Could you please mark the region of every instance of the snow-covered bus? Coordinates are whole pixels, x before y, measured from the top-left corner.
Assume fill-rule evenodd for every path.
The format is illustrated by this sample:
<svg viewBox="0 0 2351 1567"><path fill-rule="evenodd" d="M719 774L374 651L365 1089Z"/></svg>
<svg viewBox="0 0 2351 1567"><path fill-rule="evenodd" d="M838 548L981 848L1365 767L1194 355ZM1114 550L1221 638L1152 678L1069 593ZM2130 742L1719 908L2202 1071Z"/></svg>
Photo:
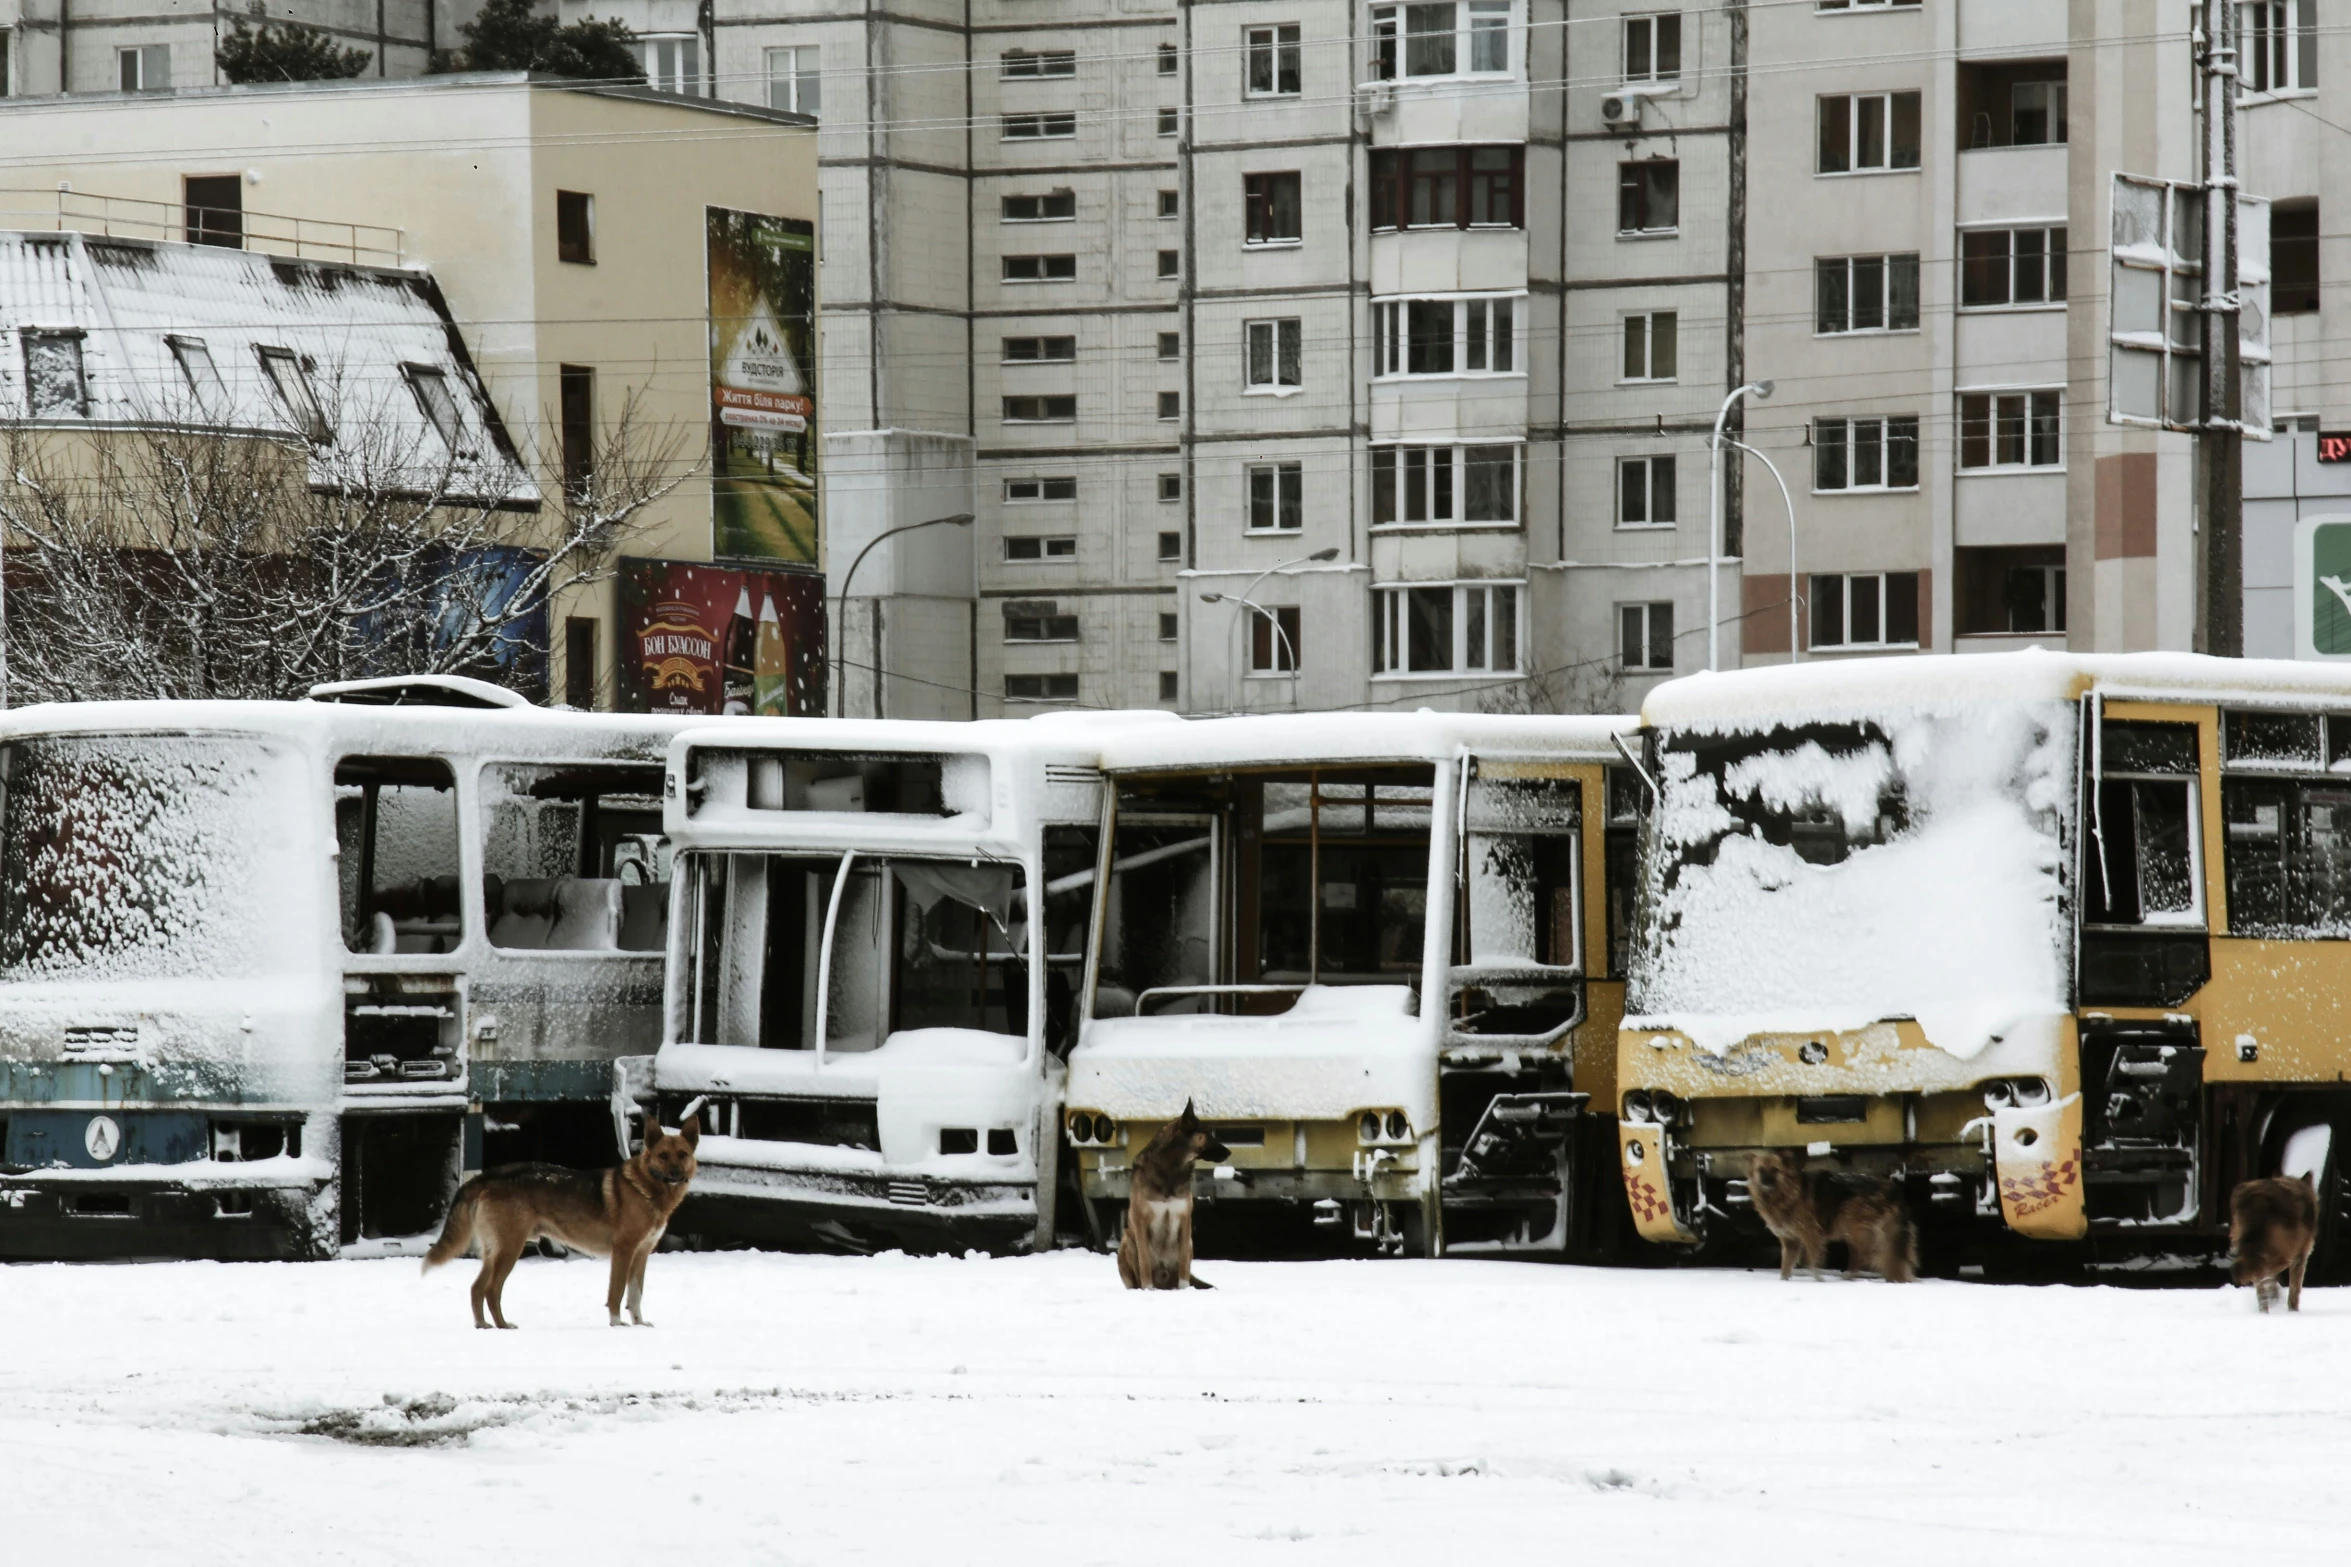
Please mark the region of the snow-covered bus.
<svg viewBox="0 0 2351 1567"><path fill-rule="evenodd" d="M615 1059L658 1042L669 867L659 800L671 720L549 711L476 681L360 681L299 702L130 702L31 707L0 717L0 1257L310 1258L398 1249L429 1235L464 1170L528 1157L597 1164L615 1157Z"/></svg>
<svg viewBox="0 0 2351 1567"><path fill-rule="evenodd" d="M1619 748L1632 719L1310 713L1215 720L1109 736L1103 751L1112 789L1079 1043L1071 1059L1063 1121L1093 1237L1105 1241L1123 1217L1130 1156L1189 1100L1232 1154L1201 1186L1201 1231L1215 1243L1290 1249L1557 1253L1598 1244L1590 1222L1615 1218L1614 1132L1581 1113L1586 1099L1611 1107L1621 965L1637 786Z"/></svg>
<svg viewBox="0 0 2351 1567"><path fill-rule="evenodd" d="M667 829L676 850L681 915L672 933L665 1029L651 1084L667 1118L700 1107L699 1177L672 1229L706 1241L839 1248L1024 1250L1053 1242L1058 1087L1072 1042L1102 810L1101 741L1126 728L1192 729L1169 713L1068 714L972 723L737 721L681 734L671 752Z"/></svg>
<svg viewBox="0 0 2351 1567"><path fill-rule="evenodd" d="M2225 1236L2231 1186L2248 1176L2307 1169L2319 1183L2329 1241L2344 1223L2341 1132L2351 1121L2351 672L2335 666L2152 655L2023 654L1829 663L1687 679L1658 687L1644 704L1646 772L1656 791L1641 845L1641 907L1618 1075L1622 1171L1634 1223L1652 1241L1689 1243L1739 1223L1750 1161L1766 1150L1806 1148L1817 1165L1901 1178L1941 1260L2014 1264L2035 1254L2018 1239L2193 1252Z"/></svg>

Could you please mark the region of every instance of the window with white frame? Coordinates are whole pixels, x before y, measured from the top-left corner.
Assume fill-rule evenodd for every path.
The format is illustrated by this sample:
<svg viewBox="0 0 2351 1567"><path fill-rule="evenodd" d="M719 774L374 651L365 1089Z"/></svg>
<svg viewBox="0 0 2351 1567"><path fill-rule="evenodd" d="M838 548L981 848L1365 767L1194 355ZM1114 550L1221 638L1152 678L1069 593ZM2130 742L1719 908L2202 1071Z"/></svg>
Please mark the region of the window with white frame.
<svg viewBox="0 0 2351 1567"><path fill-rule="evenodd" d="M1075 702L1079 696L1079 677L1076 673L1008 674L1004 678L1004 695L1009 701Z"/></svg>
<svg viewBox="0 0 2351 1567"><path fill-rule="evenodd" d="M1078 401L1074 395L1029 395L1025 396L1007 396L1002 399L1002 419L1010 423L1067 423L1075 421Z"/></svg>
<svg viewBox="0 0 2351 1567"><path fill-rule="evenodd" d="M204 338L175 334L166 337L166 341L197 411L215 418L223 417L231 406L225 386Z"/></svg>
<svg viewBox="0 0 2351 1567"><path fill-rule="evenodd" d="M692 33L639 35L632 45L649 85L656 89L689 95L699 95L704 91L699 36Z"/></svg>
<svg viewBox="0 0 2351 1567"><path fill-rule="evenodd" d="M1820 417L1814 421L1815 490L1823 492L1881 491L1917 488L1919 419L1913 416Z"/></svg>
<svg viewBox="0 0 2351 1567"><path fill-rule="evenodd" d="M1629 672L1670 672L1674 667L1674 607L1670 600L1619 605L1620 659L1622 668Z"/></svg>
<svg viewBox="0 0 2351 1567"><path fill-rule="evenodd" d="M1519 666L1519 600L1523 584L1478 582L1414 585L1374 589L1374 673L1389 677L1470 672L1516 673Z"/></svg>
<svg viewBox="0 0 2351 1567"><path fill-rule="evenodd" d="M1156 50L1156 62L1157 74L1163 76L1173 76L1179 74L1179 53L1176 45L1168 43L1160 43Z"/></svg>
<svg viewBox="0 0 2351 1567"><path fill-rule="evenodd" d="M1245 322L1245 388L1251 392L1283 393L1300 389L1302 318L1281 318Z"/></svg>
<svg viewBox="0 0 2351 1567"><path fill-rule="evenodd" d="M1040 193L1008 195L1001 197L1001 221L1009 223L1073 221L1077 213L1074 189L1062 188Z"/></svg>
<svg viewBox="0 0 2351 1567"><path fill-rule="evenodd" d="M1250 463L1244 470L1248 504L1247 529L1250 533L1297 532L1302 528L1303 496L1302 464L1298 462Z"/></svg>
<svg viewBox="0 0 2351 1567"><path fill-rule="evenodd" d="M293 349L258 345L256 351L265 375L281 404L308 440L323 444L331 438L331 425L311 379L311 367Z"/></svg>
<svg viewBox="0 0 2351 1567"><path fill-rule="evenodd" d="M1994 308L2059 304L2066 300L2068 230L2063 226L2035 226L2018 228L1971 229L1960 232L1960 303L1963 308Z"/></svg>
<svg viewBox="0 0 2351 1567"><path fill-rule="evenodd" d="M170 49L163 45L147 45L116 50L118 87L123 92L156 91L170 88Z"/></svg>
<svg viewBox="0 0 2351 1567"><path fill-rule="evenodd" d="M29 412L35 418L60 414L85 415L90 407L83 353L83 332L77 329L46 331L27 329L19 331Z"/></svg>
<svg viewBox="0 0 2351 1567"><path fill-rule="evenodd" d="M1005 616L1005 642L1075 642L1081 637L1077 615L1062 613L1052 601L1015 601L1007 601Z"/></svg>
<svg viewBox="0 0 2351 1567"><path fill-rule="evenodd" d="M2062 468L2061 438L2063 389L2044 390L1967 392L1959 393L1959 465L1962 470L2013 470Z"/></svg>
<svg viewBox="0 0 2351 1567"><path fill-rule="evenodd" d="M1815 648L1885 648L1918 646L1920 625L1919 574L1914 572L1815 574L1810 578L1811 646Z"/></svg>
<svg viewBox="0 0 2351 1567"><path fill-rule="evenodd" d="M1916 331L1919 327L1919 257L1915 252L1889 255L1818 258L1816 262L1816 334L1827 335L1888 331Z"/></svg>
<svg viewBox="0 0 2351 1567"><path fill-rule="evenodd" d="M1077 482L1074 475L1009 478L1004 481L1004 498L1009 503L1025 503L1075 501L1077 494Z"/></svg>
<svg viewBox="0 0 2351 1567"><path fill-rule="evenodd" d="M1250 622L1250 673L1255 676L1295 675L1299 667L1301 618L1299 606L1266 606L1262 612L1252 609L1247 610Z"/></svg>
<svg viewBox="0 0 2351 1567"><path fill-rule="evenodd" d="M1050 560L1075 560L1077 553L1077 542L1075 536L1008 536L1005 540L1005 559L1014 562L1034 562Z"/></svg>
<svg viewBox="0 0 2351 1567"><path fill-rule="evenodd" d="M1516 347L1516 328L1522 317L1521 296L1490 296L1473 298L1375 301L1372 310L1375 377L1478 374L1495 375L1523 373Z"/></svg>
<svg viewBox="0 0 2351 1567"><path fill-rule="evenodd" d="M1652 235L1678 232L1678 160L1649 158L1619 164L1619 233L1623 235Z"/></svg>
<svg viewBox="0 0 2351 1567"><path fill-rule="evenodd" d="M1620 380L1628 382L1676 380L1678 372L1678 314L1672 310L1630 314L1623 318Z"/></svg>
<svg viewBox="0 0 2351 1567"><path fill-rule="evenodd" d="M1002 277L1005 282L1036 282L1073 280L1076 275L1076 257L1072 254L1046 254L1042 255L1007 255L1002 258Z"/></svg>
<svg viewBox="0 0 2351 1567"><path fill-rule="evenodd" d="M1455 526L1469 524L1509 524L1518 520L1522 443L1467 445L1378 444L1370 449L1372 476L1372 519L1374 526Z"/></svg>
<svg viewBox="0 0 2351 1567"><path fill-rule="evenodd" d="M1617 526L1621 528L1671 527L1677 522L1677 461L1673 454L1660 454L1618 459Z"/></svg>
<svg viewBox="0 0 2351 1567"><path fill-rule="evenodd" d="M2010 89L2010 146L2062 145L2069 141L2068 83L2060 79L2011 83Z"/></svg>
<svg viewBox="0 0 2351 1567"><path fill-rule="evenodd" d="M1037 139L1067 139L1076 136L1076 115L1072 112L1033 112L1001 115L1000 134L1003 140Z"/></svg>
<svg viewBox="0 0 2351 1567"><path fill-rule="evenodd" d="M1678 12L1624 17L1622 25L1623 80L1628 83L1677 81L1681 77L1682 17Z"/></svg>
<svg viewBox="0 0 2351 1567"><path fill-rule="evenodd" d="M1512 70L1510 37L1513 6L1510 0L1437 0L1433 2L1371 7L1372 63L1375 78L1385 80L1454 76L1466 74L1507 74Z"/></svg>
<svg viewBox="0 0 2351 1567"><path fill-rule="evenodd" d="M1006 337L1001 340L1002 360L1006 363L1064 363L1074 361L1076 356L1076 337L1069 336L1034 336Z"/></svg>
<svg viewBox="0 0 2351 1567"><path fill-rule="evenodd" d="M446 373L438 367L403 363L401 371L421 412L449 451L459 457L471 456L472 452L464 440L464 423L455 397L449 388Z"/></svg>
<svg viewBox="0 0 2351 1567"><path fill-rule="evenodd" d="M2240 5L2239 74L2244 91L2266 93L2315 90L2318 84L2317 56L2318 52L2317 0L2254 0Z"/></svg>
<svg viewBox="0 0 2351 1567"><path fill-rule="evenodd" d="M1002 79L1068 78L1076 76L1076 57L1074 51L1064 50L1031 51L1025 50L1009 50L1000 55L1000 75Z"/></svg>
<svg viewBox="0 0 2351 1567"><path fill-rule="evenodd" d="M1912 91L1853 95L1822 95L1818 100L1818 171L1821 175L1916 170L1921 166L1921 93Z"/></svg>
<svg viewBox="0 0 2351 1567"><path fill-rule="evenodd" d="M769 107L816 117L821 113L820 50L816 45L768 48L765 55Z"/></svg>
<svg viewBox="0 0 2351 1567"><path fill-rule="evenodd" d="M1295 96L1301 94L1301 32L1297 24L1245 28L1245 95L1250 97Z"/></svg>
<svg viewBox="0 0 2351 1567"><path fill-rule="evenodd" d="M1815 10L1822 12L1849 12L1880 11L1921 8L1922 0L1815 0Z"/></svg>

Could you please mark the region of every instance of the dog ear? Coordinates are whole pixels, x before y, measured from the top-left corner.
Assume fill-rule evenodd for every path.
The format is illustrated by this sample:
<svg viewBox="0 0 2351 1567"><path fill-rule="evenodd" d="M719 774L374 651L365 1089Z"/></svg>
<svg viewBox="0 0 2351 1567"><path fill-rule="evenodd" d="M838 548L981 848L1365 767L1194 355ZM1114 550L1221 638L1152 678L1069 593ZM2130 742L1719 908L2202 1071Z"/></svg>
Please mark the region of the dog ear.
<svg viewBox="0 0 2351 1567"><path fill-rule="evenodd" d="M1195 1111L1194 1101L1188 1097L1186 1103L1181 1113L1180 1123L1187 1132L1196 1129L1199 1124Z"/></svg>
<svg viewBox="0 0 2351 1567"><path fill-rule="evenodd" d="M695 1115L687 1117L678 1134L690 1148L698 1146L699 1136L699 1111Z"/></svg>

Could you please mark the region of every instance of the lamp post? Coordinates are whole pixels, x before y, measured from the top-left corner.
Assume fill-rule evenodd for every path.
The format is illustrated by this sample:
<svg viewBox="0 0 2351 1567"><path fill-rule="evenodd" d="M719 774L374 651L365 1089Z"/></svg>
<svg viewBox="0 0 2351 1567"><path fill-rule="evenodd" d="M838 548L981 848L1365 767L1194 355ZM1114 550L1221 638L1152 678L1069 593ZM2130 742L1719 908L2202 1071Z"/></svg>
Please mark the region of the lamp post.
<svg viewBox="0 0 2351 1567"><path fill-rule="evenodd" d="M842 580L842 588L835 602L839 606L834 625L835 648L840 649L844 628L842 624L849 588L860 565L876 545L896 535L934 526L967 526L974 522L974 514L960 513L889 528L879 533L859 551ZM837 650L833 659L834 673L832 700L833 716L843 716L839 710L843 704L840 674L845 661ZM881 704L880 692L883 675L877 642L876 666L873 673L876 682L875 709L878 718Z"/></svg>
<svg viewBox="0 0 2351 1567"><path fill-rule="evenodd" d="M1708 670L1719 670L1719 568L1722 552L1722 500L1721 449L1726 421L1731 408L1741 397L1751 394L1766 400L1772 393L1773 383L1769 380L1744 384L1728 394L1718 410L1710 439L1710 525L1708 571L1709 605L1708 645Z"/></svg>
<svg viewBox="0 0 2351 1567"><path fill-rule="evenodd" d="M1289 673L1294 680L1298 671L1299 662L1296 648L1281 625L1278 616L1257 601L1236 595L1228 595L1216 592L1208 592L1201 595L1203 603L1234 602L1265 618L1282 647L1288 650L1290 661ZM1245 706L1246 675L1243 676L1242 692Z"/></svg>
<svg viewBox="0 0 2351 1567"><path fill-rule="evenodd" d="M1335 547L1327 547L1305 556L1277 563L1258 573L1240 594L1205 593L1200 596L1205 603L1232 602L1262 614L1269 613L1253 601L1253 596L1258 586L1267 576L1310 562L1325 562L1335 559L1340 551ZM1245 707L1245 672L1241 672L1234 711L1239 712ZM1241 615L1237 612L1232 623L1233 633L1228 635L1228 642L1236 642ZM1233 649L1235 669L1239 672L1240 656L1237 646ZM1296 649L1292 647L1293 666L1297 664ZM1279 621L1275 618L1273 623L1279 632Z"/></svg>
<svg viewBox="0 0 2351 1567"><path fill-rule="evenodd" d="M1798 661L1799 596L1797 587L1796 556L1796 522L1789 490L1775 464L1762 452L1732 437L1728 443L1760 460L1771 473L1783 496L1783 503L1788 515L1789 533L1789 595L1790 660L1792 664Z"/></svg>

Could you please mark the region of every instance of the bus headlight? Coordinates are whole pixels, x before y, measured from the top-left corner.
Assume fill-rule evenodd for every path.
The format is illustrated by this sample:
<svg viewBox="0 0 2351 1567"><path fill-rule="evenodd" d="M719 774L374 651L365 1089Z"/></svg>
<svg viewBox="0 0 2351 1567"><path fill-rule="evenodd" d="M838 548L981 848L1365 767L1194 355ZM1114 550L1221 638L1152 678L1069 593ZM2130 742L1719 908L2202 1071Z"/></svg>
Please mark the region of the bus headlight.
<svg viewBox="0 0 2351 1567"><path fill-rule="evenodd" d="M1389 1139L1401 1142L1409 1139L1410 1125L1402 1110L1391 1110L1386 1116L1386 1132Z"/></svg>
<svg viewBox="0 0 2351 1567"><path fill-rule="evenodd" d="M1663 1090L1657 1090L1650 1097L1650 1113L1658 1124L1671 1125L1682 1117L1685 1107L1677 1097Z"/></svg>
<svg viewBox="0 0 2351 1567"><path fill-rule="evenodd" d="M1653 1119L1653 1109L1651 1095L1647 1090L1636 1089L1625 1095L1623 1103L1623 1115L1625 1120L1636 1123L1647 1123Z"/></svg>
<svg viewBox="0 0 2351 1567"><path fill-rule="evenodd" d="M2047 1104L2051 1097L2051 1090L2046 1081L2038 1078L2021 1078L2013 1081L2011 1087L2015 1103L2021 1108L2032 1108Z"/></svg>

